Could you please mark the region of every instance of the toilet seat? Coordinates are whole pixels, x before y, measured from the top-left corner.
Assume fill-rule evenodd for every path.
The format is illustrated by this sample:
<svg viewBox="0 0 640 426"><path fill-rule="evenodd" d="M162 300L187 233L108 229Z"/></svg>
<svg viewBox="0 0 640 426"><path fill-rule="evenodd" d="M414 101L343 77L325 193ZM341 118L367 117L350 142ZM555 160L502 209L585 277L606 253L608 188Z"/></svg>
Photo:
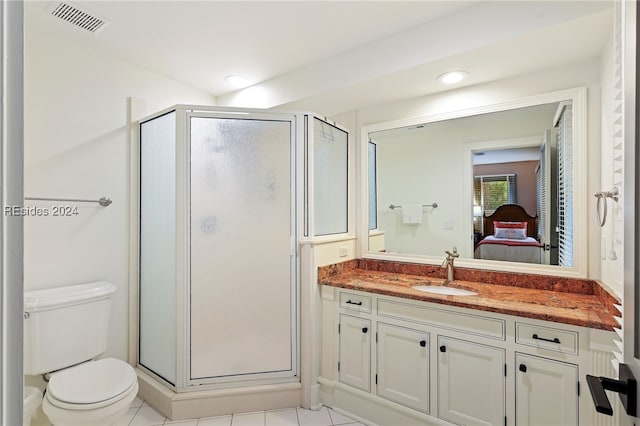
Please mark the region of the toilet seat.
<svg viewBox="0 0 640 426"><path fill-rule="evenodd" d="M128 396L133 388L137 388L137 379L134 369L128 364L120 360L112 358L106 358L100 360L87 362L52 374L47 389L46 399L54 406L69 410L92 410L110 405Z"/></svg>
<svg viewBox="0 0 640 426"><path fill-rule="evenodd" d="M120 420L127 412L138 391L138 383L136 381L131 389L117 398L110 400L108 404L98 408L94 404L89 407L85 407L77 405L68 409L57 406L63 404L69 406L73 404L65 404L58 401L54 401L52 397L45 395L42 404L42 409L52 424L58 426L103 426L112 425Z"/></svg>

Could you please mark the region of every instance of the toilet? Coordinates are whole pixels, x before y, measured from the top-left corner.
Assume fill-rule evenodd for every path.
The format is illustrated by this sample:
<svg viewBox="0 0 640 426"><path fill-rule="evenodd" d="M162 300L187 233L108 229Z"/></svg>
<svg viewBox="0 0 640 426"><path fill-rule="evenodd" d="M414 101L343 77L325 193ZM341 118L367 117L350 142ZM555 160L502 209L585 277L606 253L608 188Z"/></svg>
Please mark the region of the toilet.
<svg viewBox="0 0 640 426"><path fill-rule="evenodd" d="M29 292L24 293L24 342L24 365L25 375L43 375L48 382L42 401L42 410L54 425L102 426L116 423L128 410L138 391L137 375L130 365L120 360L112 358L97 359L106 349L111 302L116 286L108 282L96 282Z"/></svg>
<svg viewBox="0 0 640 426"><path fill-rule="evenodd" d="M27 386L23 388L23 426L30 426L32 420L36 413L36 412L42 401L42 392L37 388L33 386Z"/></svg>

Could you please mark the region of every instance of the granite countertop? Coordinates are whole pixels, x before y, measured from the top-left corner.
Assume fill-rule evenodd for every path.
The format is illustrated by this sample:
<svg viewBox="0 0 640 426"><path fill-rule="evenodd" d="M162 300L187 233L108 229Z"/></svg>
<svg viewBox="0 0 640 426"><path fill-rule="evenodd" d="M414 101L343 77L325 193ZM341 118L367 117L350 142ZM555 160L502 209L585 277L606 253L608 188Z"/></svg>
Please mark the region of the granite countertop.
<svg viewBox="0 0 640 426"><path fill-rule="evenodd" d="M558 278L525 274L478 271L460 269L456 271L456 280L446 286L471 290L478 295L464 296L441 295L415 290L411 286L422 285L444 285L444 279L437 267L426 265L416 270L415 265L384 261L357 260L319 268L318 284L416 300L498 313L611 331L615 327L619 327L613 315L620 315L615 306L619 301L595 281ZM487 281L469 280L476 275L484 276Z"/></svg>

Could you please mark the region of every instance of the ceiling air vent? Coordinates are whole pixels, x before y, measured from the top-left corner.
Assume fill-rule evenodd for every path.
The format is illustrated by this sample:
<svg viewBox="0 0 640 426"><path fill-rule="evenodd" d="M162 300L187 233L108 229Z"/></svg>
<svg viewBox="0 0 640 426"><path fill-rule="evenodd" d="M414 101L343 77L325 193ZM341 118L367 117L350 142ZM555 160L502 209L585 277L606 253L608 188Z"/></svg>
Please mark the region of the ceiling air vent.
<svg viewBox="0 0 640 426"><path fill-rule="evenodd" d="M51 14L65 21L90 32L95 33L99 31L110 22L107 20L67 2L55 2L47 8Z"/></svg>

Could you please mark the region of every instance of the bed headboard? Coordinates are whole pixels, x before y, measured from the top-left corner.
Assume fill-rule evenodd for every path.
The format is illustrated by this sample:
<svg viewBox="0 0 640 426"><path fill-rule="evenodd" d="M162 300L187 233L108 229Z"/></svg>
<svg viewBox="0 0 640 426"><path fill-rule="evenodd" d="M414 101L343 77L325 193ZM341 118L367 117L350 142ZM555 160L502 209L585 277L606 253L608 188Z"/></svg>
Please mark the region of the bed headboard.
<svg viewBox="0 0 640 426"><path fill-rule="evenodd" d="M519 222L527 222L527 235L537 239L538 223L538 217L531 216L526 212L524 208L516 204L506 204L497 208L493 214L489 216L483 216L483 230L485 236L494 234L494 229L493 222L496 221Z"/></svg>

